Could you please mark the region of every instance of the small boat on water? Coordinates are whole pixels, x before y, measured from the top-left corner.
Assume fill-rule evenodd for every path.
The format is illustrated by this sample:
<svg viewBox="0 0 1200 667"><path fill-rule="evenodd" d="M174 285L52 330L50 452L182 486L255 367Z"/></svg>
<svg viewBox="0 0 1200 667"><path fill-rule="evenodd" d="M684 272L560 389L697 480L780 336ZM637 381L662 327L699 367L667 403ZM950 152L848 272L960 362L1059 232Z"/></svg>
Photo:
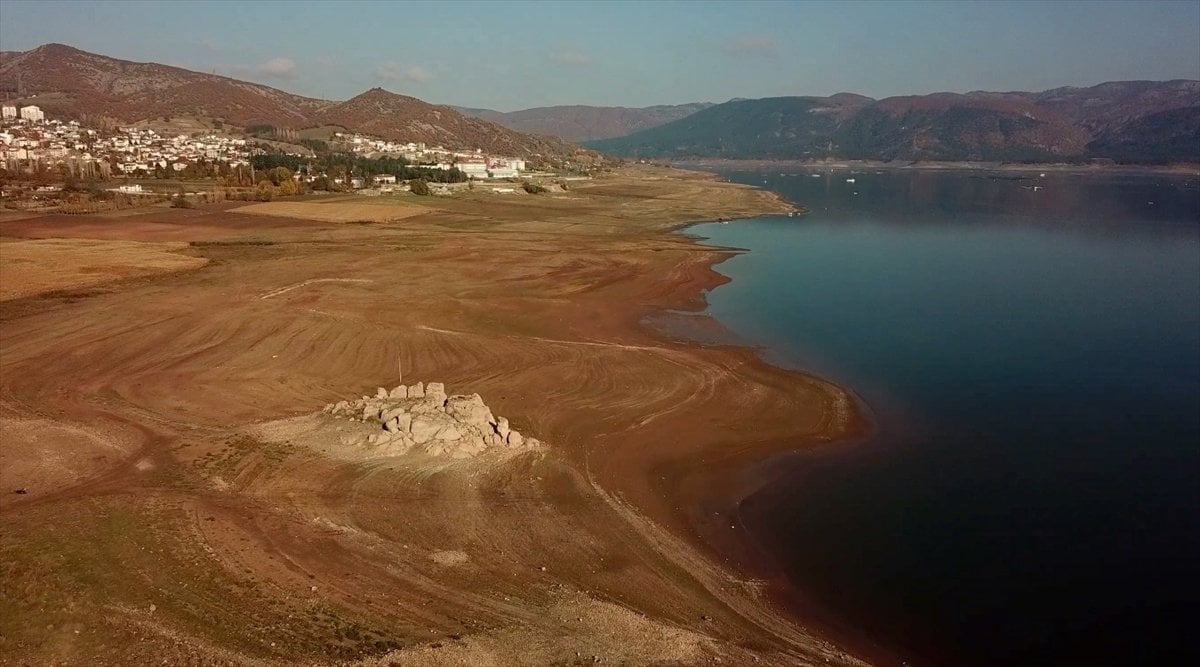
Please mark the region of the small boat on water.
<svg viewBox="0 0 1200 667"><path fill-rule="evenodd" d="M814 173L815 174L811 174L810 177L815 178L820 178L822 174L818 174Z"/></svg>
<svg viewBox="0 0 1200 667"><path fill-rule="evenodd" d="M857 179L853 178L847 178L846 181L848 183L855 183Z"/></svg>

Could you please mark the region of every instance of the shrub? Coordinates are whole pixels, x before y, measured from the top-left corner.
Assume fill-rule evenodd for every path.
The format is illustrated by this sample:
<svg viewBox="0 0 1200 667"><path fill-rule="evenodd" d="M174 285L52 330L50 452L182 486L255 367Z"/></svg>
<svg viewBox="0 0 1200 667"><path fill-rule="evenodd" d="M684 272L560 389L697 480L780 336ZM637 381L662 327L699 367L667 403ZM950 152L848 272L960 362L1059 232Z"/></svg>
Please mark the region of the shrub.
<svg viewBox="0 0 1200 667"><path fill-rule="evenodd" d="M546 188L538 184L528 181L527 181L522 184L523 189L530 194L541 194L547 192Z"/></svg>
<svg viewBox="0 0 1200 667"><path fill-rule="evenodd" d="M431 194L431 192L427 182L421 179L414 179L409 181L409 185L412 193L421 196L427 196Z"/></svg>
<svg viewBox="0 0 1200 667"><path fill-rule="evenodd" d="M173 197L171 200L170 206L173 208L189 209L194 208L194 203L184 195L180 194Z"/></svg>

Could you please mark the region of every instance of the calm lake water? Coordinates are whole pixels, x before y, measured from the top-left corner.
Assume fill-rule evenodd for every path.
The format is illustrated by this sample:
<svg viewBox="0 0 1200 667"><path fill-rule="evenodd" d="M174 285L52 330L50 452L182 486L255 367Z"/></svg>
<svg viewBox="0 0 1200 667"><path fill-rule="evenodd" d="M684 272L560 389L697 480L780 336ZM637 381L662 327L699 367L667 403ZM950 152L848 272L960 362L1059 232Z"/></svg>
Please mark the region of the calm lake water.
<svg viewBox="0 0 1200 667"><path fill-rule="evenodd" d="M772 462L781 477L745 503L743 518L751 532L777 557L798 589L837 621L859 629L919 665L1140 664L1194 648L1200 565L1200 183L1195 179L1148 175L1051 175L1030 178L976 173L826 171L789 174L732 171L726 178L771 189L812 210L805 218L771 217L691 228L711 243L749 251L717 266L733 281L709 293L710 313L774 361L828 377L859 394L879 429L867 442L827 446Z"/></svg>

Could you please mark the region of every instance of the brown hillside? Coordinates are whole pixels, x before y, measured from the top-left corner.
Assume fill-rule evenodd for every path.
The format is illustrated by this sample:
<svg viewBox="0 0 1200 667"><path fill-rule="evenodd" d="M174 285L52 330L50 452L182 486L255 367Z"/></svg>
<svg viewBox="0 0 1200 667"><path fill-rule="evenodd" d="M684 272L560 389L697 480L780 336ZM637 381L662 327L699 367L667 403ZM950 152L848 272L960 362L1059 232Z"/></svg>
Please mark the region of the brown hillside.
<svg viewBox="0 0 1200 667"><path fill-rule="evenodd" d="M395 140L421 142L433 145L458 146L483 149L488 152L513 155L559 155L574 152L575 147L559 139L523 134L484 120L467 117L448 106L433 105L412 97L396 94L380 88L373 88L347 101L331 106L320 115L321 123L342 126Z"/></svg>
<svg viewBox="0 0 1200 667"><path fill-rule="evenodd" d="M93 54L60 44L48 44L26 52L6 55L0 63L0 89L16 91L18 71L25 93L38 95L38 103L53 114L68 115L94 114L111 116L124 121L135 121L158 116L189 115L218 117L236 125L267 123L290 127L307 124L309 117L332 102L295 95L264 85L153 63L139 63Z"/></svg>
<svg viewBox="0 0 1200 667"><path fill-rule="evenodd" d="M860 112L843 130L845 145L863 155L877 153L893 158L900 157L934 159L947 155L960 155L968 159L985 159L995 156L1011 159L1021 159L1028 156L1046 159L1056 156L1081 154L1091 137L1059 111L1040 106L1025 96L997 93L976 93L966 94L939 93L929 95L893 97L878 101Z"/></svg>
<svg viewBox="0 0 1200 667"><path fill-rule="evenodd" d="M501 112L485 109L456 108L461 112L469 116L493 122L517 131L558 137L570 141L584 141L622 136L677 120L709 107L712 103L692 103L679 105L663 105L640 108L606 107L578 105L541 107L509 112Z"/></svg>
<svg viewBox="0 0 1200 667"><path fill-rule="evenodd" d="M581 149L560 139L523 134L483 120L467 118L450 107L434 105L377 88L340 103L296 95L264 85L153 63L137 63L94 54L60 44L48 44L26 52L5 52L0 59L0 89L13 99L19 81L27 99L36 94L36 103L53 116L70 118L85 115L105 115L128 123L163 116L196 116L220 119L237 126L266 123L290 129L329 123L395 140L422 142L454 148L480 148L489 152L512 155L574 157Z"/></svg>
<svg viewBox="0 0 1200 667"><path fill-rule="evenodd" d="M1173 80L1164 82L1144 81L1109 82L1086 88L1058 88L1033 95L1041 106L1054 109L1079 120L1080 124L1091 132L1098 134L1110 132L1131 121L1163 112L1200 106L1200 81L1188 80Z"/></svg>

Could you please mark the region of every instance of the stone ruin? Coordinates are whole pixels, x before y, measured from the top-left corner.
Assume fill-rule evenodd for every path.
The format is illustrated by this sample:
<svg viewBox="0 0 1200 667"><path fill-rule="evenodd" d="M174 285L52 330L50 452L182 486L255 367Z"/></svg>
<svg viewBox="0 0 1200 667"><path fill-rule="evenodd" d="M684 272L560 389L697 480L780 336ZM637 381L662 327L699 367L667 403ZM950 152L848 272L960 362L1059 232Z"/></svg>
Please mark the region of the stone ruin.
<svg viewBox="0 0 1200 667"><path fill-rule="evenodd" d="M416 452L455 458L468 458L480 455L492 448L508 451L539 448L541 444L537 439L525 437L511 427L506 418L494 416L478 394L447 396L443 383L433 382L426 384L419 382L413 385L400 385L390 390L380 387L373 396L326 405L322 412L336 419L361 424L360 428L341 429L341 445L363 448L370 456L393 456Z"/></svg>

